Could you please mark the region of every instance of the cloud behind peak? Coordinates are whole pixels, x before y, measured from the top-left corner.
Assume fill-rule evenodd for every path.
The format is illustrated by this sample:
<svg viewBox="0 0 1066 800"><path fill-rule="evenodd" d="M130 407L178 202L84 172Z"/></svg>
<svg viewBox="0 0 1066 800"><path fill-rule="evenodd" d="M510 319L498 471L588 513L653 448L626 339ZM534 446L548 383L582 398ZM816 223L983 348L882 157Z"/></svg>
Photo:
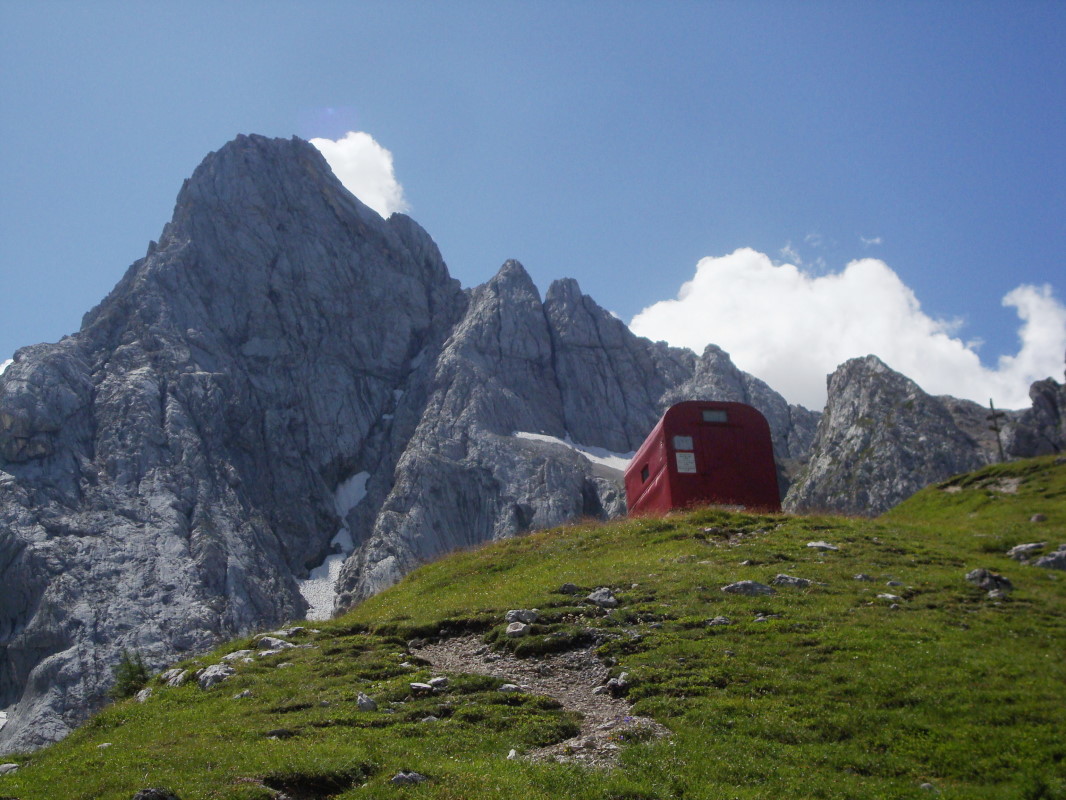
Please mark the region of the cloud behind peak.
<svg viewBox="0 0 1066 800"><path fill-rule="evenodd" d="M342 184L365 204L385 218L395 212L404 212L410 209L404 195L403 188L395 177L392 153L377 142L368 133L349 131L340 139L313 138L309 142L319 149Z"/></svg>
<svg viewBox="0 0 1066 800"><path fill-rule="evenodd" d="M728 351L737 365L766 381L790 401L820 410L826 398L825 376L849 358L874 354L933 394L948 394L985 403L992 397L1002 408L1027 407L1030 382L1061 375L1066 344L1066 307L1053 296L1050 286L1021 285L1003 297L1003 305L1015 308L1021 321L1018 353L1001 357L994 368L983 366L974 344L956 337L959 321L934 319L923 311L915 294L884 261L869 258L852 261L839 272L815 275L792 264L775 264L767 255L745 247L725 256L700 259L693 278L682 285L676 299L657 302L635 315L629 327L639 335L700 351L710 342Z"/></svg>

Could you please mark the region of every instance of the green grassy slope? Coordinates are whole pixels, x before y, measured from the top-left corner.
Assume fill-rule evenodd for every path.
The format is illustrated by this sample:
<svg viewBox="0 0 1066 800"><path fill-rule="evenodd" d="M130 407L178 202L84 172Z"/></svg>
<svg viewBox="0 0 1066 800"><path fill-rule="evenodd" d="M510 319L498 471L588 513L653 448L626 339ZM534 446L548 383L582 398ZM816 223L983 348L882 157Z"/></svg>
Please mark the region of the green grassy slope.
<svg viewBox="0 0 1066 800"><path fill-rule="evenodd" d="M293 640L314 645L238 666L238 675L212 689L155 687L149 701L115 703L63 742L37 753L7 759L22 766L0 779L0 796L31 800L67 798L128 798L145 786L167 786L183 798L267 799L282 791L292 798L628 798L1066 798L1066 573L1021 564L1003 555L1015 543L1066 543L1066 461L1047 458L994 467L925 490L880 519L743 515L707 509L663 518L571 526L453 555L422 568L389 591ZM445 695L412 700L407 683L431 677L427 668L402 666L409 638L475 630L499 647L506 609L538 607L544 616L518 650L530 654L594 634L603 638L599 653L630 674L634 713L652 716L673 731L668 739L623 744L621 766L609 772L505 758L511 747L520 752L572 736L574 717L543 697L500 694L494 678L454 675ZM781 588L771 597L725 595L719 587L745 578L767 583L780 572L816 581L807 589ZM963 576L977 566L1008 576L1016 588L1006 601L991 600ZM578 600L601 584L614 587L622 604L608 616ZM395 787L388 780L400 770L416 770L429 778L419 786ZM194 661L200 667L253 643L242 639ZM382 711L359 711L354 701L361 690L378 699ZM557 591L565 581L582 587L577 599ZM818 539L840 547L834 552L806 547ZM705 621L722 614L734 624L709 627ZM432 712L437 723L418 722Z"/></svg>

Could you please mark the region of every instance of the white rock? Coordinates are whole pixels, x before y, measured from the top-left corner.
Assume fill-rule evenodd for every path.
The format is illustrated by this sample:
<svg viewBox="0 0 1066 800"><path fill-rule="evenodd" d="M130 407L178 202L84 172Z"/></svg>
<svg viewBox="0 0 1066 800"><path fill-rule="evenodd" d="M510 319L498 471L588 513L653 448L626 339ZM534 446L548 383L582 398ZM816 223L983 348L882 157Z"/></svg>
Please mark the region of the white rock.
<svg viewBox="0 0 1066 800"><path fill-rule="evenodd" d="M839 550L839 547L823 541L807 542L807 547L826 551L835 551Z"/></svg>
<svg viewBox="0 0 1066 800"><path fill-rule="evenodd" d="M1006 554L1010 558L1021 561L1025 561L1033 554L1043 549L1047 546L1047 542L1035 542L1016 545L1008 550Z"/></svg>
<svg viewBox="0 0 1066 800"><path fill-rule="evenodd" d="M187 679L189 674L188 670L177 668L165 671L161 674L160 678L165 682L168 687L180 687Z"/></svg>
<svg viewBox="0 0 1066 800"><path fill-rule="evenodd" d="M586 600L602 608L614 608L618 606L618 601L609 587L599 587L588 595Z"/></svg>
<svg viewBox="0 0 1066 800"><path fill-rule="evenodd" d="M278 638L270 636L264 636L259 641L257 647L261 650L272 650L276 651L296 647L294 644Z"/></svg>
<svg viewBox="0 0 1066 800"><path fill-rule="evenodd" d="M531 626L518 620L509 624L506 629L506 636L513 638L518 638L523 637L529 634L531 630Z"/></svg>
<svg viewBox="0 0 1066 800"><path fill-rule="evenodd" d="M198 684L201 689L207 690L236 674L236 672L231 666L223 664L217 664L208 667L197 673Z"/></svg>

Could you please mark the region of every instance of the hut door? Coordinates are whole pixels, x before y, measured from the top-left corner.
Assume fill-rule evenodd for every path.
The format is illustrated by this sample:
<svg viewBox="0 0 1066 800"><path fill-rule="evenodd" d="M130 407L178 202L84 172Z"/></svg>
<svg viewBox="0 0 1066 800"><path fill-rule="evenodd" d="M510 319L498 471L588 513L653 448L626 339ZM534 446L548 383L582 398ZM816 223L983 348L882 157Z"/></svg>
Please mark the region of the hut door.
<svg viewBox="0 0 1066 800"><path fill-rule="evenodd" d="M700 427L697 457L700 463L700 472L705 478L705 489L708 493L708 499L729 502L735 495L740 476L740 454L738 450L739 443L736 428L728 424L705 424Z"/></svg>

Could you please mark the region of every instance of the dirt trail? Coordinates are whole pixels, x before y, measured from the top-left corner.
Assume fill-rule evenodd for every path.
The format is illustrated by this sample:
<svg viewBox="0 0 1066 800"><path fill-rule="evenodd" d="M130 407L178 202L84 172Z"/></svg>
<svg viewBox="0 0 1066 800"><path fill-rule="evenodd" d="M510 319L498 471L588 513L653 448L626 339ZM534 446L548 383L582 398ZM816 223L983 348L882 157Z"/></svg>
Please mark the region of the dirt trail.
<svg viewBox="0 0 1066 800"><path fill-rule="evenodd" d="M540 760L573 761L599 767L609 767L617 762L621 741L666 736L668 730L649 718L631 716L631 705L623 698L615 698L606 693L594 694L596 688L605 685L609 671L589 647L527 659L519 659L510 654L494 652L476 636L460 636L412 650L412 654L430 662L436 670L443 672L462 672L492 676L517 685L527 692L554 698L567 710L582 714L582 723L579 735L563 742L521 755Z"/></svg>

